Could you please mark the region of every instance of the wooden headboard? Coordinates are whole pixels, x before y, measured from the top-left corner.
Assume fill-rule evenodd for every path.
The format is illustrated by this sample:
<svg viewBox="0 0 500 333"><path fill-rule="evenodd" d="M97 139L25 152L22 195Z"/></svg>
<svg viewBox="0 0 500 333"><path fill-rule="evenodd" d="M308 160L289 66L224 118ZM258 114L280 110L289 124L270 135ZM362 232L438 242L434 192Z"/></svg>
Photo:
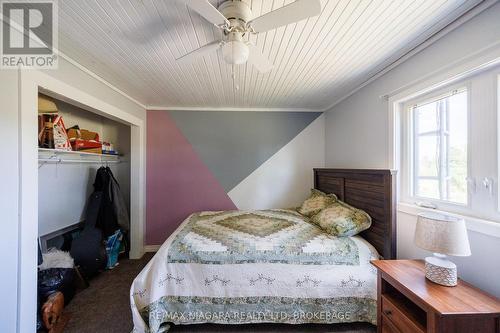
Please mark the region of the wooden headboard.
<svg viewBox="0 0 500 333"><path fill-rule="evenodd" d="M372 217L372 224L370 228L360 234L364 238L373 245L384 259L396 259L396 172L391 170L346 169L314 169L314 187L319 190L326 193L334 193L341 200L355 207L365 211Z"/></svg>

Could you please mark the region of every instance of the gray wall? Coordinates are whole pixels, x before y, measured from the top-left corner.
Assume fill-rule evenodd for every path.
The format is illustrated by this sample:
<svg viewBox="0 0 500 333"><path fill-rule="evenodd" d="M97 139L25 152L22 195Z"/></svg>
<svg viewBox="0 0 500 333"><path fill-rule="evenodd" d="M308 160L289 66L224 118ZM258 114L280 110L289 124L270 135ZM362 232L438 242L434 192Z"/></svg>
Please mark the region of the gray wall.
<svg viewBox="0 0 500 333"><path fill-rule="evenodd" d="M227 192L231 190L301 132L313 121L323 113L316 112L236 112L216 111L210 112L204 111L200 112L194 111L170 111L169 113L182 133L193 147L203 161Z"/></svg>
<svg viewBox="0 0 500 333"><path fill-rule="evenodd" d="M388 103L381 96L412 83L425 76L491 45L497 44L500 40L500 3L488 9L394 69L365 87L326 113L326 167L373 168L389 168L388 128ZM473 256L456 260L459 265L460 274L463 278L500 297L500 260L496 257L500 250L500 239L488 235L471 232L470 237ZM416 219L414 215L400 213L398 215L398 257L403 258L422 258L425 254L413 245L412 237Z"/></svg>

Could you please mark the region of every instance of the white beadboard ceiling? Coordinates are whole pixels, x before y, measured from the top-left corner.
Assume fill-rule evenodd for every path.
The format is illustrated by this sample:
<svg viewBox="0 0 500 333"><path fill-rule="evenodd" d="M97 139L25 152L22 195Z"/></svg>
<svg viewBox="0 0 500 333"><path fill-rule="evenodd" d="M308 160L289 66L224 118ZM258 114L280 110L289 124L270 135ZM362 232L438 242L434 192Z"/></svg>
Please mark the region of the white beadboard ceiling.
<svg viewBox="0 0 500 333"><path fill-rule="evenodd" d="M221 33L179 0L59 0L59 50L140 102L150 107L181 108L243 108L324 110L380 71L420 44L480 2L476 0L322 0L323 10L319 16L251 37L253 41L276 66L270 73L260 74L250 65L232 66L223 62L219 54L209 55L192 65L179 66L174 59L184 54L221 37ZM250 5L254 15L258 16L292 2L292 0L244 0ZM212 4L217 6L224 1L212 0Z"/></svg>

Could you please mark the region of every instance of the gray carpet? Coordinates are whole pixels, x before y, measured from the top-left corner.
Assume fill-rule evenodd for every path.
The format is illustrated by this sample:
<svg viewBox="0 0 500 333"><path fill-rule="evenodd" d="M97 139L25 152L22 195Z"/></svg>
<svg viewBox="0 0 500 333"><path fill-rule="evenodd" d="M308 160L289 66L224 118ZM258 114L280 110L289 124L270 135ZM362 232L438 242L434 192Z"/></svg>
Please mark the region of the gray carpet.
<svg viewBox="0 0 500 333"><path fill-rule="evenodd" d="M129 292L131 284L133 280L152 257L152 254L147 254L140 260L120 260L120 264L112 270L106 271L91 279L89 287L77 293L74 298L65 309L71 316L64 332L75 333L96 333L100 332L117 333L130 333L132 329L132 323L129 298Z"/></svg>
<svg viewBox="0 0 500 333"><path fill-rule="evenodd" d="M119 266L112 270L104 272L90 281L90 287L79 292L64 311L71 314L71 318L64 332L75 333L130 333L132 329L132 322L129 303L129 290L133 280L151 258L153 254L147 254L140 260L121 260ZM169 332L175 333L179 332L190 333L231 333L235 332L260 333L290 332L295 333L331 333L335 332L352 333L372 333L377 331L374 326L367 324L306 325L286 325L270 324L248 325L197 325L173 327Z"/></svg>

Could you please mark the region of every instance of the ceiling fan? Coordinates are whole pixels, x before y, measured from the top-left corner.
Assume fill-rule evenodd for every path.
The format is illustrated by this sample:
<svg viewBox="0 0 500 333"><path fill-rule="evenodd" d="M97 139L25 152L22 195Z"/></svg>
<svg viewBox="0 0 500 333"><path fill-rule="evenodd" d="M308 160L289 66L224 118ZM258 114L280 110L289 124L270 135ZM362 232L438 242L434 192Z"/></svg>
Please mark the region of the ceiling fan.
<svg viewBox="0 0 500 333"><path fill-rule="evenodd" d="M254 19L250 8L244 1L236 0L223 2L217 9L207 0L183 0L189 7L197 12L208 21L222 30L223 34L223 39L203 46L177 59L180 63L190 63L207 54L222 49L223 59L230 64L239 64L250 63L259 71L263 73L270 71L273 65L248 38L249 35L267 31L317 15L321 14L321 4L319 0L298 0Z"/></svg>

